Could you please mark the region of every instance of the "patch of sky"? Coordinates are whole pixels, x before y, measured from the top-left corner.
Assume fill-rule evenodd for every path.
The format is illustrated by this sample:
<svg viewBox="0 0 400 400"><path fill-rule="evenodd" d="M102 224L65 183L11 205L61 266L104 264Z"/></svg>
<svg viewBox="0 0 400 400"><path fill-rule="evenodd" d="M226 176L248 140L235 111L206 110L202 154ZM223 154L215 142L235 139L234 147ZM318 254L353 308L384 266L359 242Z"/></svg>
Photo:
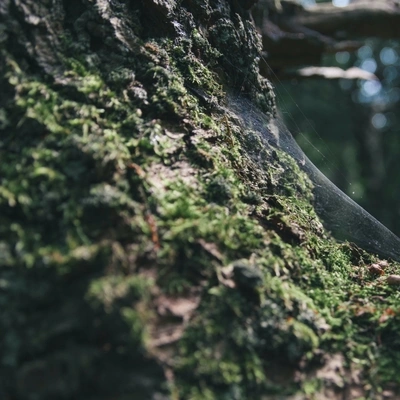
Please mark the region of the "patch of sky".
<svg viewBox="0 0 400 400"><path fill-rule="evenodd" d="M332 4L337 7L345 7L349 5L350 1L351 0L332 0Z"/></svg>
<svg viewBox="0 0 400 400"><path fill-rule="evenodd" d="M300 0L301 5L306 8L312 7L316 5L316 1L314 0Z"/></svg>

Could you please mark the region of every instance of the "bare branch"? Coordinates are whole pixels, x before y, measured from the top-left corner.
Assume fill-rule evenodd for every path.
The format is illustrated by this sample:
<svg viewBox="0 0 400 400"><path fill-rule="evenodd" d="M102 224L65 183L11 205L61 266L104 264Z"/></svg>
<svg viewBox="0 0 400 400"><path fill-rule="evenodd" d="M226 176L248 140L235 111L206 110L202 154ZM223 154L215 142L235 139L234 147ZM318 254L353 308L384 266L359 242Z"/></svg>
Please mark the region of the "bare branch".
<svg viewBox="0 0 400 400"><path fill-rule="evenodd" d="M288 18L282 17L289 23L306 27L319 32L325 35L332 35L339 39L370 36L374 36L382 38L395 38L400 37L400 2L397 0L362 0L350 4L346 7L341 8L336 7L329 3L324 3L309 9L304 9L299 13Z"/></svg>
<svg viewBox="0 0 400 400"><path fill-rule="evenodd" d="M277 74L282 76L291 75L288 69L320 64L323 54L332 53L339 51L355 51L364 44L360 39L367 37L392 38L400 37L400 0L361 0L352 2L349 6L341 8L325 2L307 10L293 0L282 0L271 3L271 0L260 0L255 10L255 17L262 35L265 59L261 61L260 67L263 74L270 76L270 67Z"/></svg>
<svg viewBox="0 0 400 400"><path fill-rule="evenodd" d="M303 77L316 77L328 79L347 79L354 80L352 79L373 80L379 80L375 74L368 72L356 67L352 67L346 70L344 70L338 67L306 67L300 69L296 71L296 75Z"/></svg>

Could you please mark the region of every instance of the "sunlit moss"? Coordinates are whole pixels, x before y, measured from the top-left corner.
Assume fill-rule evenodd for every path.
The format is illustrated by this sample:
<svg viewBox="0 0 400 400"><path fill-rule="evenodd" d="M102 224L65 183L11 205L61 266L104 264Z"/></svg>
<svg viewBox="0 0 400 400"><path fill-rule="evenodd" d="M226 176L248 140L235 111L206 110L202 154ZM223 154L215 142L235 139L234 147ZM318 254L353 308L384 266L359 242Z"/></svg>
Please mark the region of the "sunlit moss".
<svg viewBox="0 0 400 400"><path fill-rule="evenodd" d="M42 355L59 336L86 337L98 346L84 362L92 366L97 357L114 359L123 354L129 362L139 354L156 360L158 352L150 345L160 314L155 300L162 295L179 298L198 290L201 301L189 319L181 316L182 337L170 344L168 364L169 384L173 399L257 399L271 394L313 396L332 381L316 374L332 354L342 355L344 376L355 370L361 375L367 399L382 391L387 383L400 384L397 369L400 293L369 273L366 265L376 259L349 244L337 244L322 227L312 206L312 183L288 154L266 147L256 132L244 127L224 109L225 89L233 84L266 92L252 97L273 115L273 97L257 74L255 55L258 42L252 42L251 52L242 44L248 27L237 15L236 22L221 21L212 28L213 46L198 29L190 37L173 42L161 38L140 44L135 68L129 69L129 63L108 73L80 59L66 58L63 87L26 73L8 53L7 79L15 95L15 108L0 111L0 126L7 141L16 132L21 143L2 152L0 196L1 221L0 262L8 268L0 280L3 297L6 352L1 362L15 367L20 359ZM52 300L61 307L60 315L53 316L55 323L43 316L46 326L37 328L24 311L35 305L38 309ZM235 79L220 73L220 65L233 72L232 60L236 59L242 70ZM386 273L396 272L397 265L390 263ZM8 124L13 124L15 132L7 132ZM14 320L13 312L22 317Z"/></svg>

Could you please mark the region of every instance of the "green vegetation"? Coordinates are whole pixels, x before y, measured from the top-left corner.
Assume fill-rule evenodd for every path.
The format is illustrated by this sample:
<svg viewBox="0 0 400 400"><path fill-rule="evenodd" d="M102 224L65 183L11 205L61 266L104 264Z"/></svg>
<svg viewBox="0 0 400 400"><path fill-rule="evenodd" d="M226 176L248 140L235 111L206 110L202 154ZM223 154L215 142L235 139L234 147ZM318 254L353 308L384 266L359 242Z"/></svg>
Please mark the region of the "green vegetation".
<svg viewBox="0 0 400 400"><path fill-rule="evenodd" d="M371 274L367 266L378 260L349 244L336 244L323 229L312 207L312 184L289 155L264 147L257 133L241 125L233 114L222 110L226 90L238 83L247 86L254 102L274 115L273 96L267 83L257 74L256 55L260 47L253 25L237 14L235 23L223 17L212 29L213 45L200 30L193 30L190 39L135 38L135 46L117 69L103 63L89 63L82 54L64 57L58 81L34 73L9 48L1 53L6 61L5 78L13 100L1 109L0 186L0 300L3 310L0 321L2 335L1 376L15 383L0 383L0 389L27 399L88 398L148 399L156 392L169 393L172 399L249 399L282 398L297 393L308 399L319 393L358 390L359 398L379 398L384 390L395 390L400 384L397 367L400 349L399 291L387 285L383 277ZM242 53L235 78L230 79L233 59ZM397 266L389 263L384 273L395 273ZM250 155L256 151L261 161L256 163ZM65 41L65 55L72 44Z"/></svg>

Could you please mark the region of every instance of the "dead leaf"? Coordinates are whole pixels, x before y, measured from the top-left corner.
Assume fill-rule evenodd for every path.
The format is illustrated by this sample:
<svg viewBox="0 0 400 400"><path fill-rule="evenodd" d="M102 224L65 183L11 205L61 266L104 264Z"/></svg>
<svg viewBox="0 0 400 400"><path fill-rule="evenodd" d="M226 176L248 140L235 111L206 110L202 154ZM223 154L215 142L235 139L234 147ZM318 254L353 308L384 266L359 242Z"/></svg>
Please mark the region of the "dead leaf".
<svg viewBox="0 0 400 400"><path fill-rule="evenodd" d="M372 306L368 305L369 306L363 306L355 308L355 316L359 317L365 314L373 314L376 310L376 308Z"/></svg>
<svg viewBox="0 0 400 400"><path fill-rule="evenodd" d="M159 250L160 249L160 245L158 231L156 223L156 221L153 215L149 213L146 213L146 221L148 224L151 234L151 239L154 245L155 250Z"/></svg>
<svg viewBox="0 0 400 400"><path fill-rule="evenodd" d="M389 262L386 260L382 260L377 263L382 269L385 269L388 265L389 267Z"/></svg>
<svg viewBox="0 0 400 400"><path fill-rule="evenodd" d="M379 323L382 323L386 321L391 317L395 316L396 314L396 313L393 309L389 308L385 310L379 319Z"/></svg>
<svg viewBox="0 0 400 400"><path fill-rule="evenodd" d="M400 285L400 275L389 275L387 278L387 283L390 285L397 286L395 285Z"/></svg>
<svg viewBox="0 0 400 400"><path fill-rule="evenodd" d="M145 173L144 171L138 164L134 163L131 163L127 165L128 168L133 169L134 169L136 173L140 178L144 178L145 177Z"/></svg>
<svg viewBox="0 0 400 400"><path fill-rule="evenodd" d="M384 271L380 264L371 264L368 268L369 272L373 275L383 275L384 273Z"/></svg>

